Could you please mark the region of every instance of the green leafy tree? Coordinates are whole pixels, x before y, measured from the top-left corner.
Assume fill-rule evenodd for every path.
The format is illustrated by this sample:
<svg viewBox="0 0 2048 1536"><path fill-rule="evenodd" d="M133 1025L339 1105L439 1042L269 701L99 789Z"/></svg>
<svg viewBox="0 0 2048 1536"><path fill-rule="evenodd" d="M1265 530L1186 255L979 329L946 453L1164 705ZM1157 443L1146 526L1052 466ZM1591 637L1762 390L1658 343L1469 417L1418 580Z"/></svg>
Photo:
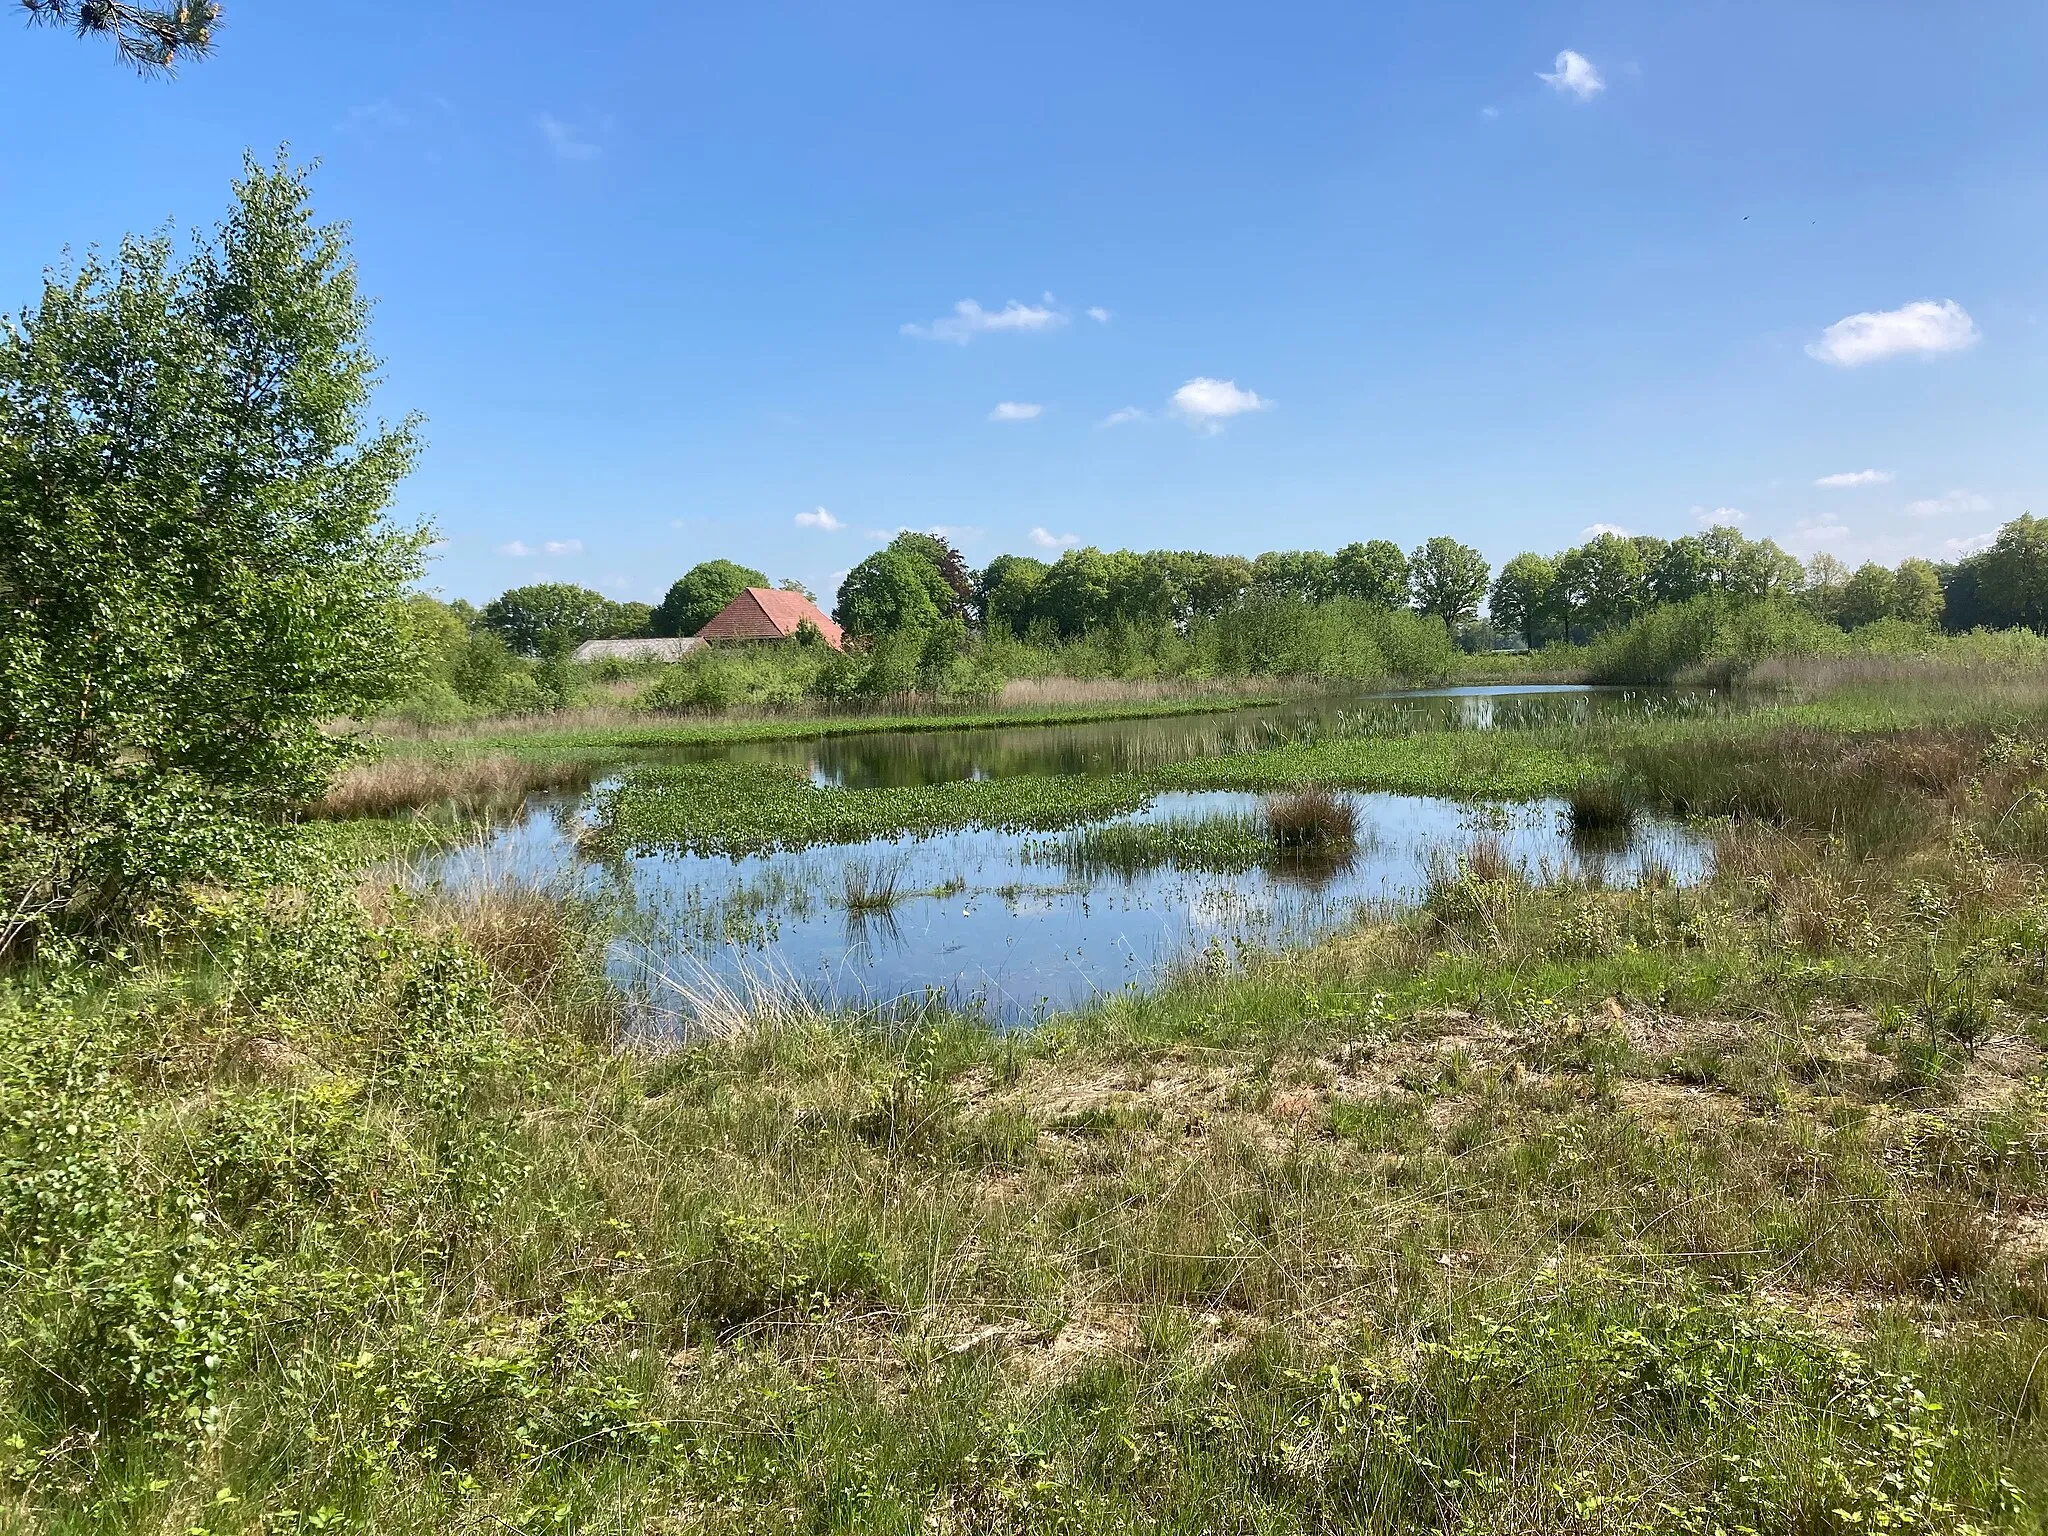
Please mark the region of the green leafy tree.
<svg viewBox="0 0 2048 1536"><path fill-rule="evenodd" d="M128 903L250 873L284 845L282 827L350 750L324 723L373 712L409 685L418 665L403 595L419 572L425 532L393 527L383 513L416 453L415 424L372 425L368 413L378 367L366 344L367 309L340 229L315 223L304 175L280 161L269 170L249 162L228 219L180 260L169 238L128 238L114 255L47 278L38 305L0 327L0 708L0 940L20 935L39 913L118 914Z"/></svg>
<svg viewBox="0 0 2048 1536"><path fill-rule="evenodd" d="M1023 635L1036 615L1035 606L1038 592L1048 570L1045 563L1026 556L1002 555L993 559L980 575L976 584L975 612L980 625L989 632Z"/></svg>
<svg viewBox="0 0 2048 1536"><path fill-rule="evenodd" d="M213 28L219 22L220 6L210 3L179 4L167 7L138 6L115 0L21 0L30 22L68 27L81 37L97 36L112 39L121 57L145 74L170 71L181 55L198 57L210 52Z"/></svg>
<svg viewBox="0 0 2048 1536"><path fill-rule="evenodd" d="M1410 562L1398 546L1384 538L1345 545L1334 557L1334 583L1337 592L1377 607L1391 610L1405 607L1409 600L1411 577Z"/></svg>
<svg viewBox="0 0 2048 1536"><path fill-rule="evenodd" d="M1479 551L1443 535L1429 539L1410 556L1415 606L1419 612L1440 617L1453 632L1476 615L1480 601L1486 595L1490 567Z"/></svg>
<svg viewBox="0 0 2048 1536"><path fill-rule="evenodd" d="M1273 551L1259 556L1252 563L1254 587L1264 593L1309 602L1323 601L1334 595L1336 590L1334 557L1319 551Z"/></svg>
<svg viewBox="0 0 2048 1536"><path fill-rule="evenodd" d="M1627 623L1650 605L1649 564L1641 547L1625 536L1607 532L1562 555L1557 562L1558 584L1569 607L1572 626L1597 635Z"/></svg>
<svg viewBox="0 0 2048 1536"><path fill-rule="evenodd" d="M1038 591L1035 615L1052 623L1062 636L1073 637L1109 623L1115 612L1115 565L1104 552L1091 546L1067 551L1052 565Z"/></svg>
<svg viewBox="0 0 2048 1536"><path fill-rule="evenodd" d="M959 551L938 534L905 530L892 540L887 548L927 565L937 580L931 589L934 601L946 616L964 615L972 606L975 596L974 578Z"/></svg>
<svg viewBox="0 0 2048 1536"><path fill-rule="evenodd" d="M1506 562L1494 580L1489 596L1489 615L1494 624L1518 633L1532 650L1564 632L1566 618L1557 561L1534 553L1521 553Z"/></svg>
<svg viewBox="0 0 2048 1536"><path fill-rule="evenodd" d="M2022 625L2038 630L2048 628L2048 521L2024 513L2001 528L1993 544L1973 561L1978 591L1993 622L2006 625Z"/></svg>
<svg viewBox="0 0 2048 1536"><path fill-rule="evenodd" d="M568 583L540 583L509 590L484 607L481 623L500 637L514 654L558 661L587 640L609 636L617 626L617 605L591 589Z"/></svg>
<svg viewBox="0 0 2048 1536"><path fill-rule="evenodd" d="M859 637L874 637L934 627L946 617L933 588L942 586L928 562L888 546L858 563L841 583L833 616L848 634Z"/></svg>
<svg viewBox="0 0 2048 1536"><path fill-rule="evenodd" d="M1842 593L1851 572L1837 556L1823 551L1812 556L1806 561L1803 600L1815 615L1830 622L1839 622Z"/></svg>
<svg viewBox="0 0 2048 1536"><path fill-rule="evenodd" d="M1932 562L1916 558L1903 561L1894 574L1894 597L1892 616L1913 624L1935 627L1942 621L1945 604L1940 572Z"/></svg>
<svg viewBox="0 0 2048 1536"><path fill-rule="evenodd" d="M1891 570L1873 562L1867 562L1855 570L1843 584L1836 605L1836 620L1843 628L1852 630L1894 615L1897 597L1896 581Z"/></svg>
<svg viewBox="0 0 2048 1536"><path fill-rule="evenodd" d="M659 637L691 637L749 587L765 588L770 584L765 573L720 558L699 563L673 584L653 613L650 632Z"/></svg>

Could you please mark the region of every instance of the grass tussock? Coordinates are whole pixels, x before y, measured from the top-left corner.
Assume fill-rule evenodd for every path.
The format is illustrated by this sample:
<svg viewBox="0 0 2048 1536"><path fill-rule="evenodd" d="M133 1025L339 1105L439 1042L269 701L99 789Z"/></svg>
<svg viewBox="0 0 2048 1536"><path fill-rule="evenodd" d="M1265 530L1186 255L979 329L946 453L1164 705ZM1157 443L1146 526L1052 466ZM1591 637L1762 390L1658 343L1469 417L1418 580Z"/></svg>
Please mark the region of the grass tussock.
<svg viewBox="0 0 2048 1536"><path fill-rule="evenodd" d="M1310 785L1291 792L1267 796L1264 811L1269 835L1275 847L1282 852L1324 853L1351 848L1358 842L1357 811L1350 798L1320 785Z"/></svg>
<svg viewBox="0 0 2048 1536"><path fill-rule="evenodd" d="M529 792L586 788L593 774L588 764L565 760L534 760L503 751L472 756L444 757L392 755L352 766L338 777L324 797L310 808L309 815L328 820L388 816L439 805L468 810L515 804Z"/></svg>

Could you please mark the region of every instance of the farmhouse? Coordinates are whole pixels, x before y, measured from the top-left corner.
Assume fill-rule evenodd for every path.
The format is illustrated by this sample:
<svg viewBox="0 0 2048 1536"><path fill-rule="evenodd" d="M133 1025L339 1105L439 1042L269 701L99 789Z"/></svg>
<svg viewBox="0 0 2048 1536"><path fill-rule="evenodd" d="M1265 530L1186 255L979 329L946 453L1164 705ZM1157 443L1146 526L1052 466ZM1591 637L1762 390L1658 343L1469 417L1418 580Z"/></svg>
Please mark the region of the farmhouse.
<svg viewBox="0 0 2048 1536"><path fill-rule="evenodd" d="M664 662L678 661L704 644L700 639L692 638L640 638L591 640L583 643L573 653L571 659L579 664L608 660L627 662L659 661Z"/></svg>
<svg viewBox="0 0 2048 1536"><path fill-rule="evenodd" d="M749 587L704 625L696 638L706 641L773 641L794 638L800 626L808 621L831 647L843 650L843 634L840 626L800 593L774 589Z"/></svg>

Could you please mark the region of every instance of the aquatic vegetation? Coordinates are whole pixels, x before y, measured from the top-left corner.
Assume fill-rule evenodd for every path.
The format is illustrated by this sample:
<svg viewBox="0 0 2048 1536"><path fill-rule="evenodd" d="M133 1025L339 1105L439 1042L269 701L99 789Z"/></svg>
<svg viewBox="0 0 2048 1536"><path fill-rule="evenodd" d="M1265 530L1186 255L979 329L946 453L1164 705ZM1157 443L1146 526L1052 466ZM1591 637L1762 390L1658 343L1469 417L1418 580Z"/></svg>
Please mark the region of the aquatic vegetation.
<svg viewBox="0 0 2048 1536"><path fill-rule="evenodd" d="M1357 811L1349 799L1321 785L1309 785L1297 790L1267 796L1264 811L1268 834L1274 847L1284 853L1326 853L1352 848L1357 842Z"/></svg>
<svg viewBox="0 0 2048 1536"><path fill-rule="evenodd" d="M1247 814L1223 814L1203 817L1177 817L1137 821L1121 821L1075 829L1059 837L1029 842L1023 852L1024 862L1060 865L1075 879L1107 871L1127 876L1166 865L1221 873L1254 869L1270 859L1275 848L1261 819Z"/></svg>

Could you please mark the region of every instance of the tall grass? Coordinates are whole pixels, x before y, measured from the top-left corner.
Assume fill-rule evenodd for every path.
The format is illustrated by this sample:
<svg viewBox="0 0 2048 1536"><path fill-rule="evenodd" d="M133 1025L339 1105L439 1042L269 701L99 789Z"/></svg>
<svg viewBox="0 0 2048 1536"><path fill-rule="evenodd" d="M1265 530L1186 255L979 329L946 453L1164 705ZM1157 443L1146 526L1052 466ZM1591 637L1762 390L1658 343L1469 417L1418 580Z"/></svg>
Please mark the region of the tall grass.
<svg viewBox="0 0 2048 1536"><path fill-rule="evenodd" d="M502 751L472 756L389 755L347 768L307 814L323 819L381 816L436 805L469 810L515 803L531 791L586 788L593 777L589 764L566 760L533 760Z"/></svg>

